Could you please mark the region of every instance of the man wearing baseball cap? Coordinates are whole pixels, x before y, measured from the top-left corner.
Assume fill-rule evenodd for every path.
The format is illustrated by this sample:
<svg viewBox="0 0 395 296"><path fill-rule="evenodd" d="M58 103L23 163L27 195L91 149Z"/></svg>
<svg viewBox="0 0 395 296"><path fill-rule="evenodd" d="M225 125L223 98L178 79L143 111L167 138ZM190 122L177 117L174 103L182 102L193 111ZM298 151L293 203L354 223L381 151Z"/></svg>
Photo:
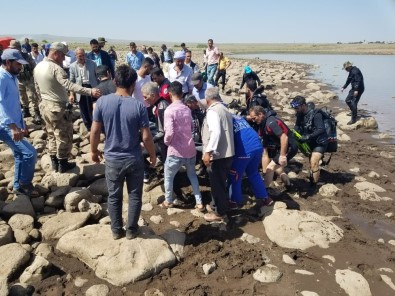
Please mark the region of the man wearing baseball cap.
<svg viewBox="0 0 395 296"><path fill-rule="evenodd" d="M54 170L63 173L75 167L76 163L69 163L68 160L72 147L73 137L72 109L73 97L68 97L67 91L88 96L98 97L102 96L100 90L95 88L86 88L72 82L67 78L67 74L61 66L68 52L68 46L60 42L55 42L50 45L48 56L46 59L37 65L34 71L34 77L36 82L36 86L39 90L42 100L40 104L40 110L44 120L48 136L48 149Z"/></svg>
<svg viewBox="0 0 395 296"><path fill-rule="evenodd" d="M0 140L10 147L13 152L15 163L13 188L15 192L24 194L30 197L38 197L39 193L32 183L37 155L35 148L24 138L28 132L23 117L19 101L18 81L17 76L21 71L23 66L29 63L24 60L20 51L16 49L5 49L1 56L2 64L0 68Z"/></svg>

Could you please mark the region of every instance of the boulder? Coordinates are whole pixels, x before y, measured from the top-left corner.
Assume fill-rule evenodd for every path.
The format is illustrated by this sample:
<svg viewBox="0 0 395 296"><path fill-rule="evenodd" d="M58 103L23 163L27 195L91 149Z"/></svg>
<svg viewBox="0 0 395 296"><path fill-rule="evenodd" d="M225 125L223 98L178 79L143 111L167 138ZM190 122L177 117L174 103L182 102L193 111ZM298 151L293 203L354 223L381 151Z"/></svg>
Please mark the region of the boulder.
<svg viewBox="0 0 395 296"><path fill-rule="evenodd" d="M86 291L85 296L106 296L109 294L109 290L108 286L104 285L105 284L101 284L99 285L94 285L92 286Z"/></svg>
<svg viewBox="0 0 395 296"><path fill-rule="evenodd" d="M82 178L87 180L90 181L91 181L98 178L103 178L105 173L105 165L103 164L99 164L93 163L95 164L77 164L80 169L81 174Z"/></svg>
<svg viewBox="0 0 395 296"><path fill-rule="evenodd" d="M263 221L266 233L269 239L278 245L284 248L297 249L304 250L311 247L316 246L323 248L328 248L330 243L337 243L343 236L343 230L341 229L328 219L312 212L306 211L288 210L283 202L277 202L274 207L273 211L269 211L265 213L265 217Z"/></svg>
<svg viewBox="0 0 395 296"><path fill-rule="evenodd" d="M90 213L77 213L63 212L50 219L44 223L41 229L44 238L48 240L57 239L61 238L64 235L69 232L77 229L81 227L86 223L90 216Z"/></svg>
<svg viewBox="0 0 395 296"><path fill-rule="evenodd" d="M31 203L30 198L24 195L17 195L14 200L9 203L5 205L2 211L6 216L11 216L15 214L22 214L29 215L33 217L35 217L35 212Z"/></svg>
<svg viewBox="0 0 395 296"><path fill-rule="evenodd" d="M8 279L13 276L15 272L25 265L29 261L30 257L29 252L24 249L20 244L15 243L11 243L0 247L0 279L4 278Z"/></svg>
<svg viewBox="0 0 395 296"><path fill-rule="evenodd" d="M161 235L166 241L170 246L177 259L180 260L184 257L184 249L186 234L177 230L169 230L167 231Z"/></svg>
<svg viewBox="0 0 395 296"><path fill-rule="evenodd" d="M19 279L21 283L32 283L36 282L41 281L49 275L51 264L48 260L43 257L37 255L31 265L24 270Z"/></svg>
<svg viewBox="0 0 395 296"><path fill-rule="evenodd" d="M57 188L55 191L51 192L45 202L45 205L53 207L59 209L63 207L65 196L67 195L71 188L70 186L64 186Z"/></svg>
<svg viewBox="0 0 395 296"><path fill-rule="evenodd" d="M10 226L4 223L2 224L0 224L0 246L6 245L12 243L14 239L13 232Z"/></svg>
<svg viewBox="0 0 395 296"><path fill-rule="evenodd" d="M266 264L268 265L263 266L257 270L256 271L253 275L253 278L258 281L262 283L269 283L278 282L281 278L283 273L279 271L278 267L275 266L270 264Z"/></svg>
<svg viewBox="0 0 395 296"><path fill-rule="evenodd" d="M19 214L15 214L9 219L8 223L14 231L17 230L21 230L27 232L25 233L29 233L34 227L34 220L32 216L28 215Z"/></svg>
<svg viewBox="0 0 395 296"><path fill-rule="evenodd" d="M12 164L14 163L14 156L12 151L11 148L9 148L2 151L0 151L0 163L2 163L2 167L4 163ZM3 166L2 168L4 168Z"/></svg>
<svg viewBox="0 0 395 296"><path fill-rule="evenodd" d="M127 240L124 238L117 240L113 240L110 226L104 225L90 225L80 229L70 232L59 239L56 247L59 251L77 258L85 263L95 271L96 276L116 286L123 286L136 281L144 279L159 273L163 268L172 267L176 262L176 258L166 242L158 236L154 235L144 234L144 238L140 237L132 240Z"/></svg>
<svg viewBox="0 0 395 296"><path fill-rule="evenodd" d="M108 196L108 191L106 181L104 177L93 182L88 188L90 192L94 195L97 195Z"/></svg>
<svg viewBox="0 0 395 296"><path fill-rule="evenodd" d="M3 187L1 187L0 190L0 201L4 201L7 200L9 193L8 195L8 191L7 188Z"/></svg>
<svg viewBox="0 0 395 296"><path fill-rule="evenodd" d="M73 173L74 169L66 173L51 172L46 174L43 178L41 182L41 185L47 188L51 188L55 186L58 187L67 186L74 187L79 177L80 176L76 173L78 170L78 168L74 170L77 171Z"/></svg>
<svg viewBox="0 0 395 296"><path fill-rule="evenodd" d="M331 184L326 184L319 188L319 194L325 197L331 197L336 195L336 194L340 189L333 184L329 183Z"/></svg>
<svg viewBox="0 0 395 296"><path fill-rule="evenodd" d="M88 201L92 201L92 194L90 190L85 188L81 188L83 189L72 190L65 196L64 203L64 207L66 211L70 212L74 212L78 211L78 204L84 199Z"/></svg>
<svg viewBox="0 0 395 296"><path fill-rule="evenodd" d="M53 253L53 247L50 245L46 243L40 243L34 251L34 253L36 256L40 256L45 258L48 259L49 255Z"/></svg>
<svg viewBox="0 0 395 296"><path fill-rule="evenodd" d="M336 275L335 273L336 281L340 287L345 291L347 295L352 296L371 296L372 294L368 283L366 279L360 274L350 270L346 269L344 270L336 270Z"/></svg>
<svg viewBox="0 0 395 296"><path fill-rule="evenodd" d="M13 231L15 232L14 233L15 241L20 244L26 244L30 242L30 238L29 234L22 230L17 229Z"/></svg>
<svg viewBox="0 0 395 296"><path fill-rule="evenodd" d="M46 173L51 172L53 171L52 166L52 164L51 159L49 154L45 154L40 158L41 167Z"/></svg>

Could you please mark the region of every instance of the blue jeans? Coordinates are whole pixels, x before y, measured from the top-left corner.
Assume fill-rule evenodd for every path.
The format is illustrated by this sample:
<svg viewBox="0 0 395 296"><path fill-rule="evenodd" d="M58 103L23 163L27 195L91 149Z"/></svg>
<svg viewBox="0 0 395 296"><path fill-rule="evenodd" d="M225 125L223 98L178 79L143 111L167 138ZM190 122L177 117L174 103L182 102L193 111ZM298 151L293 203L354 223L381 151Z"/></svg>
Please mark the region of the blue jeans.
<svg viewBox="0 0 395 296"><path fill-rule="evenodd" d="M262 153L263 150L257 150L249 155L242 157L234 157L229 174L230 194L231 200L237 203L242 203L242 178L245 171L253 192L257 199L264 199L268 197L264 182L258 171L259 165L261 161Z"/></svg>
<svg viewBox="0 0 395 296"><path fill-rule="evenodd" d="M21 184L27 184L31 183L34 175L35 165L37 157L37 153L35 149L25 138L16 143L12 138L12 133L10 129L1 127L0 130L0 140L6 144L12 149L14 156L15 161L14 178L14 182L13 189L18 190Z"/></svg>
<svg viewBox="0 0 395 296"><path fill-rule="evenodd" d="M165 197L168 203L173 203L173 184L174 178L179 169L184 165L187 171L187 175L191 183L196 202L196 204L202 204L201 194L200 192L198 180L196 173L195 168L196 157L190 158L182 158L169 155L166 159L164 169L164 177Z"/></svg>
<svg viewBox="0 0 395 296"><path fill-rule="evenodd" d="M214 76L217 69L217 64L210 64L212 65L208 65L207 70L208 82L213 85L215 85Z"/></svg>
<svg viewBox="0 0 395 296"><path fill-rule="evenodd" d="M124 182L126 181L128 196L128 218L126 228L127 231L136 232L138 229L138 222L140 215L142 203L143 174L144 170L144 166L142 156L137 155L127 159L113 160L106 160L105 165L105 173L106 181L109 193L108 200L108 210L111 221L111 228L114 233L120 233L123 225L122 220L123 188Z"/></svg>

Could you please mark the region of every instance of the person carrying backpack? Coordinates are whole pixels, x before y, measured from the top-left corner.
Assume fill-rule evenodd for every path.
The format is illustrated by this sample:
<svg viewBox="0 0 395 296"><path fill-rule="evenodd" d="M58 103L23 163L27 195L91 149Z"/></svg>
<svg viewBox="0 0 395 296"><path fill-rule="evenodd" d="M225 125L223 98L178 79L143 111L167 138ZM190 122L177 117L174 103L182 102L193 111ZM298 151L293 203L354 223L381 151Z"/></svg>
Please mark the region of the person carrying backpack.
<svg viewBox="0 0 395 296"><path fill-rule="evenodd" d="M319 109L315 109L315 105L312 103L306 103L305 97L297 96L291 101L291 107L296 110L296 117L295 130L302 136L297 140L301 143L307 143L310 147L311 151L311 155L309 159L310 163L310 194L312 195L318 192L318 188L317 184L319 179L320 173L319 163L328 147L329 139L325 125L323 112Z"/></svg>

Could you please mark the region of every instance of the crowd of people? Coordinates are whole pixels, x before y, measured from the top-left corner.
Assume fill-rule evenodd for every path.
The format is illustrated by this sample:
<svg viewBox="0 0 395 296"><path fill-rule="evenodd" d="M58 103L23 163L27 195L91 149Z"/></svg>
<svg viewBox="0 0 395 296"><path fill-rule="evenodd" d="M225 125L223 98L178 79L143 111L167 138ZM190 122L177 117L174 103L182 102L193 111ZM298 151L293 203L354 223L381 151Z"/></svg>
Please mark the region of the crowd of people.
<svg viewBox="0 0 395 296"><path fill-rule="evenodd" d="M301 96L297 96L290 102L296 113L295 130L302 135L297 138L272 107L259 77L249 66L245 66L241 88L246 84L246 107L237 115L230 112L229 107L222 101L218 85L220 78L223 91L226 83L226 71L232 62L214 45L213 39L209 39L207 48L204 52L206 60L200 71L198 65L192 61L192 53L183 43L180 50L175 52L163 44L159 56L150 47L142 46L140 52L134 42L130 42L130 50L124 62L115 69L116 53L113 46L107 53L104 49L106 41L104 37L90 40L91 52L86 52L80 47L71 52L65 42L54 42L45 48L45 58L35 42L30 46L28 38L22 46L16 39L1 53L0 84L0 140L12 148L15 159L14 192L36 197L40 194L32 183L37 153L35 149L25 138L28 132L24 117L31 116L29 106L33 106L35 124L42 124L47 134L47 148L54 172L65 173L77 165L69 159L73 141L72 111L74 104L78 103L83 124L90 133L91 154L94 162L105 160L105 174L108 190L108 208L114 240L125 236L129 239L135 238L139 233L137 222L141 212L143 183L150 181L150 167L163 164L165 199L159 206L166 209L183 203L174 193L180 168L185 167L188 178L192 186L196 210L204 213L204 219L210 222L226 222L228 211L243 206L242 179L246 175L256 200L257 208L274 204L267 191L275 176L279 176L287 190L292 190L292 184L284 169L298 151L298 143L308 143L310 149L311 193L316 193L319 179L320 163L327 148L329 138L322 113L314 111L316 107ZM347 99L352 113L351 125L356 122L357 104L364 90L363 78L359 69L346 62L343 67L350 73L344 88L351 84L352 88ZM204 204L199 187L199 176L208 176L211 188L212 202ZM124 180L126 181L129 206L126 234L122 224L122 197ZM105 135L104 156L98 149L101 132ZM261 166L264 179L259 172Z"/></svg>

